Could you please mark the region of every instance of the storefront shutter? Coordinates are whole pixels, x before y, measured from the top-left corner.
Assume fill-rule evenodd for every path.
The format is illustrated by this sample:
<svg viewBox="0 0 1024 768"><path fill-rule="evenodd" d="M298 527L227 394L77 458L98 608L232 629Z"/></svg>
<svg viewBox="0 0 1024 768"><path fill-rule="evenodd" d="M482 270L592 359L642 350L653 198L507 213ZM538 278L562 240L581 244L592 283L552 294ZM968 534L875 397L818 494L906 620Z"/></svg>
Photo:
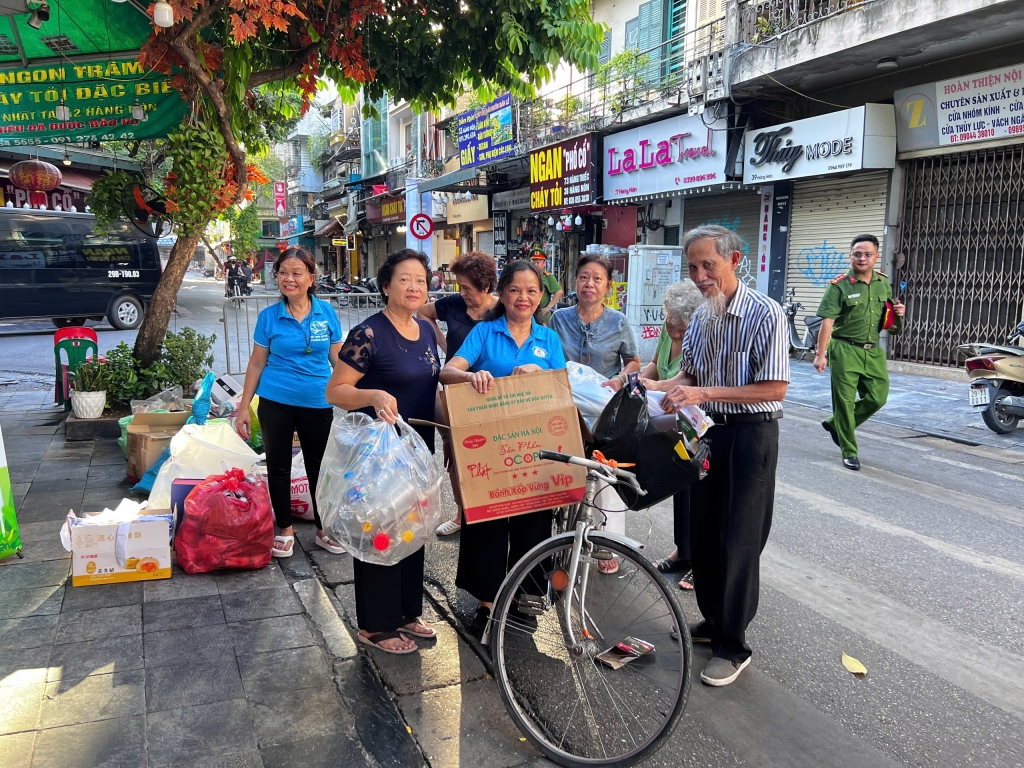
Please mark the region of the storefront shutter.
<svg viewBox="0 0 1024 768"><path fill-rule="evenodd" d="M883 236L888 185L888 171L859 174L841 179L821 179L795 182L793 187L787 270L786 293L795 288L796 300L804 305L804 314L814 315L828 282L848 269L851 238L861 234L874 234L884 248Z"/></svg>
<svg viewBox="0 0 1024 768"><path fill-rule="evenodd" d="M748 287L756 288L757 276L757 248L760 219L760 196L752 190L730 194L702 197L685 197L683 213L684 230L688 231L695 227L703 225L720 225L737 232L744 242L743 259L737 271L737 275Z"/></svg>

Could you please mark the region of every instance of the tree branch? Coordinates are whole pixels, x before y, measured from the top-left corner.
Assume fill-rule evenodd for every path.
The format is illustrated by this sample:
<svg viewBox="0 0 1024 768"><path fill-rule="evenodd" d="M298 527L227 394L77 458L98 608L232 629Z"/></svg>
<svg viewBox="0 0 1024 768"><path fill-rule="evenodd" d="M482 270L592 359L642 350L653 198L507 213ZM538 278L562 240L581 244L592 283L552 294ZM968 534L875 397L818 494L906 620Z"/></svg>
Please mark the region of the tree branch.
<svg viewBox="0 0 1024 768"><path fill-rule="evenodd" d="M247 82L247 89L252 90L266 84L280 80L285 80L298 75L309 59L320 47L316 44L312 44L296 53L291 62L284 67L266 70L252 73Z"/></svg>

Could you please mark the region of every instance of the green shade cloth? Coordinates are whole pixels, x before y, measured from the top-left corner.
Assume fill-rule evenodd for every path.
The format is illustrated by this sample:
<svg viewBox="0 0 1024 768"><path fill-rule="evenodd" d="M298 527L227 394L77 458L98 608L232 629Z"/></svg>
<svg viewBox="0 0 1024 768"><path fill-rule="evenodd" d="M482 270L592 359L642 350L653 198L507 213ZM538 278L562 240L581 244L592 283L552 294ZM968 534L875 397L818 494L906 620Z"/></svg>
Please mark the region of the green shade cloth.
<svg viewBox="0 0 1024 768"><path fill-rule="evenodd" d="M0 559L16 553L22 548L14 503L12 486L9 474L2 433L0 428Z"/></svg>

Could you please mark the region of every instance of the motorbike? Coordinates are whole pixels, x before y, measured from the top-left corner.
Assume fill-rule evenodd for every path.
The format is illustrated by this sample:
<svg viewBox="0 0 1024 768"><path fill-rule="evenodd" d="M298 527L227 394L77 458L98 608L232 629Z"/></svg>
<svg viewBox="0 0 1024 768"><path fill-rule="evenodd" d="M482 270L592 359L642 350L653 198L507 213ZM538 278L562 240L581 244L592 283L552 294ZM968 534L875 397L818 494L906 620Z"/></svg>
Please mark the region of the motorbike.
<svg viewBox="0 0 1024 768"><path fill-rule="evenodd" d="M795 352L799 353L798 360L803 360L808 353L814 354L822 318L815 315L804 316L803 320L804 328L802 334L797 323L797 314L799 310L803 310L804 306L795 300L795 287L789 290L783 305L783 309L788 321L791 353Z"/></svg>
<svg viewBox="0 0 1024 768"><path fill-rule="evenodd" d="M328 276L322 276L316 279L315 293L319 296L327 296L329 301L335 304L339 307L346 307L349 303L349 295L353 290L351 286L343 282L336 282Z"/></svg>
<svg viewBox="0 0 1024 768"><path fill-rule="evenodd" d="M967 357L964 365L969 377L970 383L968 392L970 405L980 413L987 427L999 434L1007 434L1015 430L1021 417L1024 417L1024 347L1018 344L1024 336L1024 321L1022 321L1007 339L1007 345L996 345L977 343L959 345L958 350Z"/></svg>
<svg viewBox="0 0 1024 768"><path fill-rule="evenodd" d="M380 306L381 300L375 278L364 279L356 278L352 285L352 302L354 306L359 307Z"/></svg>

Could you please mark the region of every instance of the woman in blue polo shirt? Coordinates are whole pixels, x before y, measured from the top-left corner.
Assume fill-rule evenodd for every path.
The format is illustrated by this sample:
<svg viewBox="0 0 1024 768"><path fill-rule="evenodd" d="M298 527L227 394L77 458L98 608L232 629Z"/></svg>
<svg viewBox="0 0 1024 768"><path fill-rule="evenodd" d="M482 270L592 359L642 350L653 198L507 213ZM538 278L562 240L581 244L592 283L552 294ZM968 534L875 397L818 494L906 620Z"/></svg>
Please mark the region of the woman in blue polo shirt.
<svg viewBox="0 0 1024 768"><path fill-rule="evenodd" d="M565 360L558 334L533 320L544 291L540 270L527 261L516 261L506 267L498 282L499 301L482 322L475 326L457 352L442 369L440 380L442 384L469 382L480 394L488 393L494 378L546 370L565 369ZM532 548L551 535L551 514L549 510L471 524L462 528L456 584L480 601L472 627L479 635L486 626L493 601L510 565L516 563ZM518 619L525 624L535 623L535 617L522 616Z"/></svg>
<svg viewBox="0 0 1024 768"><path fill-rule="evenodd" d="M329 439L333 410L325 398L325 391L341 347L342 335L340 323L332 306L314 297L315 263L311 255L302 248L289 248L280 255L273 268L282 297L281 301L260 311L254 332L254 345L247 368L242 396L235 425L240 436L248 440L251 428L250 403L254 395L259 395L258 413L268 468L268 489L279 532L275 537L272 552L275 557L289 557L293 554L294 534L291 507L291 471L293 434L297 432L302 449L313 502L317 545L335 554L345 551L325 534L316 505L316 485L324 452Z"/></svg>

